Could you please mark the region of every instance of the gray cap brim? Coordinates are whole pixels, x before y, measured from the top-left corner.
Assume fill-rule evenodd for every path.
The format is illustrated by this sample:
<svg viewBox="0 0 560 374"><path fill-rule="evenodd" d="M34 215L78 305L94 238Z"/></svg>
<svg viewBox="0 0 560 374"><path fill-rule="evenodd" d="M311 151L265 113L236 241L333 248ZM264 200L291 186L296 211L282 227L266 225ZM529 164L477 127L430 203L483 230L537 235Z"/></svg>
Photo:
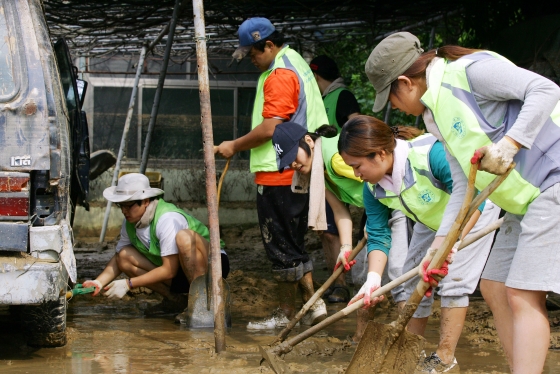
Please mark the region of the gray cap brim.
<svg viewBox="0 0 560 374"><path fill-rule="evenodd" d="M232 55L233 58L239 61L243 59L249 52L251 50L252 46L246 46L242 47L238 47L234 52Z"/></svg>
<svg viewBox="0 0 560 374"><path fill-rule="evenodd" d="M387 87L381 91L376 93L376 96L372 110L376 113L382 111L386 106L388 101L391 88L390 84L388 87Z"/></svg>

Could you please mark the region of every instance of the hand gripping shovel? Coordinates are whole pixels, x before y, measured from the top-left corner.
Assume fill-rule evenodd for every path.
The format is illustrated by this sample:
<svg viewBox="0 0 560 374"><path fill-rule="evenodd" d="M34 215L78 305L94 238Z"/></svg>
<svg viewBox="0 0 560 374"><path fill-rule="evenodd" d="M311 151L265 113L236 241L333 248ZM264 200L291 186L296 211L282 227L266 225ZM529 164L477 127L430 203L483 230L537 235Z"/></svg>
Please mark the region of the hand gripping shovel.
<svg viewBox="0 0 560 374"><path fill-rule="evenodd" d="M315 293L307 302L297 314L279 334L276 339L272 344L283 342L293 328L301 319L330 286L338 277L344 271L344 267L342 265L337 268L333 273L327 280ZM364 236L360 241L353 250L350 254L348 258L348 262L352 261L359 253L363 248L368 240Z"/></svg>
<svg viewBox="0 0 560 374"><path fill-rule="evenodd" d="M210 328L214 327L214 318L212 297L211 254L208 254L208 268L206 274L198 277L191 283L189 288L188 305L186 313L185 324L191 328ZM227 328L231 327L231 298L230 289L226 280L222 279L222 296L225 301L225 319ZM223 181L229 167L230 159L228 158L218 184L217 198L219 207L220 194Z"/></svg>
<svg viewBox="0 0 560 374"><path fill-rule="evenodd" d="M421 279L416 288L408 300L404 308L400 313L397 320L388 325L381 324L370 321L362 338L346 371L347 374L364 373L412 373L415 368L422 348L425 341L423 337L410 333L404 329L412 317L424 295L430 285ZM506 173L497 177L472 201L475 191L474 184L479 161L479 157L476 152L472 159L465 199L455 221L441 246L433 257L428 269L441 268L452 248L461 234L464 227L476 209L505 179L513 169L516 164L512 163Z"/></svg>
<svg viewBox="0 0 560 374"><path fill-rule="evenodd" d="M313 335L324 328L345 317L359 308L363 307L363 298L357 302L346 307L320 323L312 327L291 339L273 347L269 347L268 350L261 346L259 347L262 357L261 363L265 360L277 374L287 374L291 372L288 368L287 364L279 357L290 352L294 346ZM372 299L380 296L388 292L399 285L411 279L418 274L419 266L418 266L378 289L371 294ZM460 243L459 250L475 242L481 238L498 229L503 222L503 217L477 232L469 235ZM371 373L370 368L363 370L363 373ZM281 333L277 339L279 341ZM365 340L363 336L361 341Z"/></svg>

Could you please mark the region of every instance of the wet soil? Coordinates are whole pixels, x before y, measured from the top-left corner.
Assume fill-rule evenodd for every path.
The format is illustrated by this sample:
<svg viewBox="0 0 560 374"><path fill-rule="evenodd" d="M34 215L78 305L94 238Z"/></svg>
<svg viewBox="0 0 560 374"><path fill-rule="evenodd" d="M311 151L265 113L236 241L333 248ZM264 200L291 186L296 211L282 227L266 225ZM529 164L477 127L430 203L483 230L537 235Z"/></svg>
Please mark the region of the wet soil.
<svg viewBox="0 0 560 374"><path fill-rule="evenodd" d="M228 279L233 299L232 312L233 325L226 337L227 352L217 355L214 350L214 336L212 330L190 330L174 323L174 315L165 315L158 318L146 318L143 313L146 308L159 302L160 297L146 289L135 290L120 300L112 301L103 297L77 296L69 301L67 325L69 343L62 348L38 349L27 346L18 324L11 319L7 308L0 308L0 373L223 373L273 373L267 365L260 365L259 346L270 344L279 331L249 332L245 327L249 321L268 316L275 306L275 283L270 275L270 266L264 252L258 227L235 227L223 228L222 236L227 244L232 270ZM346 338L354 333L355 316L351 315L296 346L283 360L294 373L344 373L356 347ZM463 373L508 373L508 368L501 350L490 311L481 297L472 297L467 319L457 350L456 356ZM101 245L82 239L75 245L79 280L91 279L99 273L114 253L115 241ZM549 311L552 331L551 345L544 373L560 373L560 327L560 301L557 309ZM319 283L323 282L328 276L317 234L309 233L305 242L315 265L314 278ZM438 338L439 318L439 300L435 301L433 316L428 324L426 352L435 350ZM394 306L389 299L376 310L376 322L389 323L397 317ZM329 316L342 308L343 304L329 304L328 308ZM297 328L290 336L302 332L304 328Z"/></svg>

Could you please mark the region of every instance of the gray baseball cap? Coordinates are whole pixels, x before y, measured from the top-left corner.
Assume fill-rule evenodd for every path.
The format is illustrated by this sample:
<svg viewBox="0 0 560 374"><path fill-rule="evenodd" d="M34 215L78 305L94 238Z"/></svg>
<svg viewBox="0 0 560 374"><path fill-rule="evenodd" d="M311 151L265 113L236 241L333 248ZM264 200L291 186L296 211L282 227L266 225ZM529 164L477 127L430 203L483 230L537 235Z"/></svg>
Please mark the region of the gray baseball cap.
<svg viewBox="0 0 560 374"><path fill-rule="evenodd" d="M407 32L397 32L385 38L374 48L365 65L365 71L376 92L376 97L373 108L373 112L378 112L384 109L387 103L389 96L391 83L406 71L418 58L424 52L418 38L412 34Z"/></svg>

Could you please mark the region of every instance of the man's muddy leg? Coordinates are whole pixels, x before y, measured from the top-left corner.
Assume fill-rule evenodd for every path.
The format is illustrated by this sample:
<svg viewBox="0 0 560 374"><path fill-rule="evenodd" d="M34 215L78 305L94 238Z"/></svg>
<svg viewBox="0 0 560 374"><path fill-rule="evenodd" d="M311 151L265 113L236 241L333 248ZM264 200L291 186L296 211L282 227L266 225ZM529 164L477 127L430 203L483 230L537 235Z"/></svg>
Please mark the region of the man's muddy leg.
<svg viewBox="0 0 560 374"><path fill-rule="evenodd" d="M198 277L206 274L208 261L209 248L210 243L199 234L189 229L185 229L178 232L176 236L176 241L179 252L179 257L181 266L189 282L191 283Z"/></svg>
<svg viewBox="0 0 560 374"><path fill-rule="evenodd" d="M156 268L156 266L152 263L132 246L124 246L119 252L116 257L119 269L126 274L129 278L138 277ZM165 297L173 300L176 296L170 292L170 288L171 280L165 282L157 283L147 286L151 290Z"/></svg>
<svg viewBox="0 0 560 374"><path fill-rule="evenodd" d="M358 309L356 315L357 323L356 332L352 338L353 342L358 343L361 339L366 329L368 322L373 320L375 311L377 307L377 303L376 305L367 309Z"/></svg>

